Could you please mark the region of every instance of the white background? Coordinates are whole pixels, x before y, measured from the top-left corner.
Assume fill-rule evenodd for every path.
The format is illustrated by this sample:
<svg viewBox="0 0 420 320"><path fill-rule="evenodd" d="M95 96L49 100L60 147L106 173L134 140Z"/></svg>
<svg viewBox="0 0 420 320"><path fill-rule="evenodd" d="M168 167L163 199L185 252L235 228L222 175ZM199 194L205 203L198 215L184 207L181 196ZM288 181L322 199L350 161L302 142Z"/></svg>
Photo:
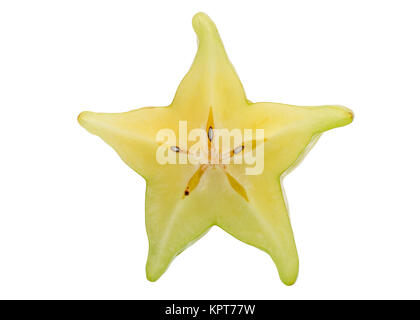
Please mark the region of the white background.
<svg viewBox="0 0 420 320"><path fill-rule="evenodd" d="M420 79L419 4L415 1L142 1L0 1L0 134L1 138L0 181L0 298L59 298L197 299L387 298L420 298L420 205L419 201ZM339 104L350 107L355 113L355 121L349 126L327 132L304 161L284 182L300 258L300 275L294 287L283 286L269 255L240 242L216 227L176 259L157 283L146 281L145 268L148 247L144 221L145 181L122 162L112 149L78 125L76 118L80 111L120 112L143 106L169 104L181 79L188 70L197 49L190 18L198 11L205 11L217 24L229 56L241 79L250 100L280 102L301 105Z"/></svg>

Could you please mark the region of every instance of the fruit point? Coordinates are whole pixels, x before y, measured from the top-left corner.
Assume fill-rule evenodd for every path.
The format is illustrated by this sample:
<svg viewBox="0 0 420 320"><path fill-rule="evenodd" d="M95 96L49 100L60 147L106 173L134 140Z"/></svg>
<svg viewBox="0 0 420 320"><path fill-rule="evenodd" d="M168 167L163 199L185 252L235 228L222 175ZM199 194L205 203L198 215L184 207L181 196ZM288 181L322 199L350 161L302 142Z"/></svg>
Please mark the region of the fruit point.
<svg viewBox="0 0 420 320"><path fill-rule="evenodd" d="M155 282L165 271L174 257L203 235L213 226L218 226L236 238L269 254L275 263L281 280L287 285L292 285L297 279L299 262L282 186L282 178L291 171L316 142L322 132L351 123L353 119L353 111L341 106L327 106L307 107L265 102L253 103L247 99L241 83L227 56L215 24L205 13L197 13L193 19L193 26L198 38L198 49L193 64L179 86L172 103L165 107L147 107L123 113L104 113L82 112L77 120L86 130L100 137L114 149L128 166L146 179L146 228L149 241L149 252L146 267L147 279ZM222 152L218 147L219 136L216 130L251 132L255 134L254 138L238 140ZM245 161L241 163L235 162L235 158L252 154L256 165L258 148L263 148L263 160L253 174L249 174L250 164ZM190 139L181 137L180 125L185 121L188 125L188 132L199 128L201 143L193 145ZM159 155L174 160L187 159L185 163L159 161ZM259 129L264 134L258 138L256 134ZM162 134L162 130L173 133Z"/></svg>

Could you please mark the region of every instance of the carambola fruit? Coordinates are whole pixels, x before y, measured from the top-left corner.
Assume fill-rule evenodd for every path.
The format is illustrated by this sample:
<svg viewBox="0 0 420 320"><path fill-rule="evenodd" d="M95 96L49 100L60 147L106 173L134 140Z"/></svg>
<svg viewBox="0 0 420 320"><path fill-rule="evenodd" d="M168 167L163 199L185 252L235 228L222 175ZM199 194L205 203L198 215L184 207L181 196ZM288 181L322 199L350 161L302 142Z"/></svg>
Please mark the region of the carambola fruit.
<svg viewBox="0 0 420 320"><path fill-rule="evenodd" d="M352 123L353 113L347 108L333 105L314 107L301 107L277 103L260 102L255 104L246 98L242 85L227 56L215 25L205 13L197 13L193 19L193 26L199 40L197 54L189 71L182 81L171 104L165 107L147 107L123 113L104 113L82 112L78 118L79 123L90 132L100 137L114 149L126 164L146 179L147 184L146 195L146 226L149 243L149 253L146 268L147 279L156 281L166 270L172 259L212 227L216 225L243 242L261 249L271 256L277 267L280 279L289 286L296 281L299 262L282 187L282 179L303 157L316 141L322 132ZM184 159L192 153L192 141L181 142L180 123L186 123L189 133L193 129L200 129L206 133L206 146L197 163L191 163L161 164L157 159L160 150ZM244 139L242 144L233 146L225 155L216 149L216 129L263 131L264 137L260 139ZM250 146L251 153L263 146L263 166L249 175L249 164L219 163L213 159L232 158L246 153L245 145ZM178 142L170 143L158 138L162 129L173 130ZM215 158L211 157L213 151Z"/></svg>

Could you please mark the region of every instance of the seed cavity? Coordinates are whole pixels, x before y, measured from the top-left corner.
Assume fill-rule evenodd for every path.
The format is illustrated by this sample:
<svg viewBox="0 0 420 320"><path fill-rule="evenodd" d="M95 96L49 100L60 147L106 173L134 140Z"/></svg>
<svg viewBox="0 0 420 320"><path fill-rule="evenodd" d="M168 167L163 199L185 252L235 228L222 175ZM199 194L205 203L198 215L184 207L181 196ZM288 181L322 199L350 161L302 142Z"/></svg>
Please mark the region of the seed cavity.
<svg viewBox="0 0 420 320"><path fill-rule="evenodd" d="M203 175L205 171L208 166L206 165L201 165L197 170L192 176L189 180L185 189L184 192L183 199L186 195L187 196L197 187L200 182L201 178Z"/></svg>
<svg viewBox="0 0 420 320"><path fill-rule="evenodd" d="M174 152L180 152L180 148L176 146L171 146L170 149Z"/></svg>
<svg viewBox="0 0 420 320"><path fill-rule="evenodd" d="M249 201L246 190L245 189L235 178L226 171L225 172L225 173L229 183L235 192L245 200L245 201L249 202Z"/></svg>

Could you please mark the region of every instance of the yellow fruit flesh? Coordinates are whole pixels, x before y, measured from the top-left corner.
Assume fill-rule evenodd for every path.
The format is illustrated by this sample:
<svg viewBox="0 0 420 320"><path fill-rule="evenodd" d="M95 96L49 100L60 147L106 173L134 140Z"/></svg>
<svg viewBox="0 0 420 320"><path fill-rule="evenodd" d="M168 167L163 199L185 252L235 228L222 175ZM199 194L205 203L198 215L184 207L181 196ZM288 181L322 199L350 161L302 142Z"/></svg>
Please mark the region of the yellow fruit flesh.
<svg viewBox="0 0 420 320"><path fill-rule="evenodd" d="M174 257L202 235L213 225L217 225L238 239L263 250L271 256L277 267L280 277L284 283L290 285L295 282L298 272L298 258L281 185L281 178L292 169L309 149L314 141L324 131L349 124L354 119L350 109L338 106L299 107L275 103L251 103L246 97L241 83L228 59L214 23L202 12L193 17L193 26L199 40L198 50L192 67L181 83L171 104L167 107L150 107L119 114L109 114L84 112L79 115L79 123L90 132L99 136L114 149L129 166L145 178L147 183L146 200L146 225L149 242L149 253L146 271L148 280L155 281L162 275ZM214 165L187 164L161 165L156 161L156 151L159 145L155 138L160 129L168 128L178 132L178 123L187 120L188 129L201 128L207 132L209 128L244 129L264 129L264 172L259 175L246 175L244 164Z"/></svg>

